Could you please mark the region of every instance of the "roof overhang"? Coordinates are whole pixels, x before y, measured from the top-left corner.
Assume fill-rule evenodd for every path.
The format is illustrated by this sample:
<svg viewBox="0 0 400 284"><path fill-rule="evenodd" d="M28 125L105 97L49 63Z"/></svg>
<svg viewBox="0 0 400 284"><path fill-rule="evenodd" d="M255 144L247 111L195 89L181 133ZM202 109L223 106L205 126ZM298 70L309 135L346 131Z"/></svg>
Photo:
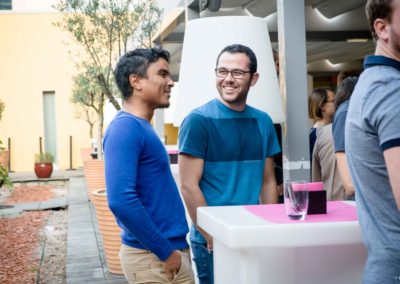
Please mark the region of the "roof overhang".
<svg viewBox="0 0 400 284"><path fill-rule="evenodd" d="M163 42L167 37L171 35L174 31L180 24L185 23L186 18L185 13L185 8L181 7L176 7L168 13L168 14L163 20L161 24L159 32L158 32L153 36L152 41L159 44Z"/></svg>

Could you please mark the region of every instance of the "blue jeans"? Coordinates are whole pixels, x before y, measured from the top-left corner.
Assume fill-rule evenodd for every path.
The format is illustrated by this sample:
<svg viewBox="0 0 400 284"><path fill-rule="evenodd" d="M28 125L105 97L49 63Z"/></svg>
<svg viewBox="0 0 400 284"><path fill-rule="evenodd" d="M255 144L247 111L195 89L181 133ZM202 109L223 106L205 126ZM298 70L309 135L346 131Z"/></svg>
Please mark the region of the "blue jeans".
<svg viewBox="0 0 400 284"><path fill-rule="evenodd" d="M193 254L193 259L195 263L197 272L197 276L199 280L199 284L214 284L213 263L213 253L208 251L207 243L202 243L191 241L191 246Z"/></svg>

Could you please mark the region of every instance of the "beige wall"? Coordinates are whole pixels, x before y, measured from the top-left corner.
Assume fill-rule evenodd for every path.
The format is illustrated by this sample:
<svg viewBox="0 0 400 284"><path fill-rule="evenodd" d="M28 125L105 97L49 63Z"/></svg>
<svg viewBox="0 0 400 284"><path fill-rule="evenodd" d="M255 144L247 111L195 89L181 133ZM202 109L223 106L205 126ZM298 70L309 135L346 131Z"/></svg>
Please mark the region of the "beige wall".
<svg viewBox="0 0 400 284"><path fill-rule="evenodd" d="M72 59L68 52L72 45L68 46L63 42L72 42L67 34L61 31L51 23L59 20L60 14L47 14L0 14L0 99L4 102L6 107L0 125L0 138L6 146L8 137L12 139L11 169L15 171L33 171L34 154L39 151L39 136L44 137L43 106L42 91L55 91L56 101L56 118L58 165L60 169L69 169L69 136L73 135L73 168L81 167L80 148L85 147L90 147L90 142L87 123L74 117L74 106L68 101L71 94L72 82L71 78L75 71Z"/></svg>

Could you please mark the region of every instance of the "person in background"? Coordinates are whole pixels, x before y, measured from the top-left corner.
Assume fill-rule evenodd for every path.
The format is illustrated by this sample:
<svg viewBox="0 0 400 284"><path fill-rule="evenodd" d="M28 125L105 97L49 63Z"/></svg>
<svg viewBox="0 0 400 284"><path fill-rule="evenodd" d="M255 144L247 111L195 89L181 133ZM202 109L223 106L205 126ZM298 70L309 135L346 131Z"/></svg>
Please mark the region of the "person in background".
<svg viewBox="0 0 400 284"><path fill-rule="evenodd" d="M216 76L216 87L219 94L217 98L194 110L184 119L179 132L179 165L182 194L194 225L191 229L190 236L192 250L200 284L214 283L213 266L213 238L197 225L197 208L201 206L236 205L267 203L277 203L277 189L274 172L274 163L273 158L280 150L273 124L269 115L246 104L247 96L250 89L258 79L256 54L248 47L237 43L224 48L217 57L215 72Z"/></svg>
<svg viewBox="0 0 400 284"><path fill-rule="evenodd" d="M277 185L278 193L278 201L279 203L283 203L283 170L282 151L281 151L273 157L275 165L274 168ZM274 123L274 127L278 138L278 142L281 149L282 149L282 128L281 124L277 123ZM279 81L279 57L278 53L276 49L272 49L273 57L275 65L275 69Z"/></svg>
<svg viewBox="0 0 400 284"><path fill-rule="evenodd" d="M355 188L357 211L362 236L368 252L368 256L364 271L363 284L400 283L400 277L400 121L400 0L368 0L366 6L366 12L370 27L375 43L375 54L364 58L364 70L359 79L350 100L345 129L345 139L346 155L353 184Z"/></svg>
<svg viewBox="0 0 400 284"><path fill-rule="evenodd" d="M360 71L356 70L341 70L337 76L337 88L343 80L349 77L356 77L358 78L360 74Z"/></svg>
<svg viewBox="0 0 400 284"><path fill-rule="evenodd" d="M186 237L188 230L184 207L170 169L169 159L165 147L155 132L150 122L156 108L168 107L171 89L174 85L169 72L169 52L159 49L136 49L126 53L120 58L115 70L116 83L123 97L123 110L118 112L107 129L104 138L105 172L108 204L122 230L121 236L122 242L120 253L121 264L125 276L129 283L171 283L194 284L194 279Z"/></svg>
<svg viewBox="0 0 400 284"><path fill-rule="evenodd" d="M314 124L310 131L309 135L310 153L310 161L312 161L314 145L317 137L316 135L316 131L318 127L331 123L334 111L334 98L335 94L331 88L327 87L320 87L312 90L312 91L308 98L308 110L309 118L313 120Z"/></svg>
<svg viewBox="0 0 400 284"><path fill-rule="evenodd" d="M332 130L332 123L329 124L321 126L316 130L316 141L314 147L312 161L312 181L315 182L322 181L327 194L327 201L336 200L346 200L345 190L341 181L339 172L334 152Z"/></svg>
<svg viewBox="0 0 400 284"><path fill-rule="evenodd" d="M348 77L339 84L336 92L335 101L335 108L336 110L333 118L332 127L334 147L337 165L342 183L346 192L347 199L354 199L354 189L351 178L349 170L347 165L347 161L345 147L345 125L347 113L351 96L357 82L358 78L356 77Z"/></svg>

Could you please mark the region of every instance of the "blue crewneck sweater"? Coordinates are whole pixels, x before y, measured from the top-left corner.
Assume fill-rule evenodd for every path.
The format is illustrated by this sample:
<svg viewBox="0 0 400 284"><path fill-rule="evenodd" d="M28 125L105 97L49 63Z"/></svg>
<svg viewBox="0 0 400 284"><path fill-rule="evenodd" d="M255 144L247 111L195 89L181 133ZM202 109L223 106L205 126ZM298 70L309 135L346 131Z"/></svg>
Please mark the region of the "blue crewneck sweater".
<svg viewBox="0 0 400 284"><path fill-rule="evenodd" d="M122 230L121 237L124 244L136 248L150 250L163 261L169 257L173 250L188 248L186 237L188 229L184 208L175 182L171 173L168 156L164 146L156 134L152 126L148 121L121 111L116 116L110 124L104 138L105 174L106 178L107 196L110 208Z"/></svg>

